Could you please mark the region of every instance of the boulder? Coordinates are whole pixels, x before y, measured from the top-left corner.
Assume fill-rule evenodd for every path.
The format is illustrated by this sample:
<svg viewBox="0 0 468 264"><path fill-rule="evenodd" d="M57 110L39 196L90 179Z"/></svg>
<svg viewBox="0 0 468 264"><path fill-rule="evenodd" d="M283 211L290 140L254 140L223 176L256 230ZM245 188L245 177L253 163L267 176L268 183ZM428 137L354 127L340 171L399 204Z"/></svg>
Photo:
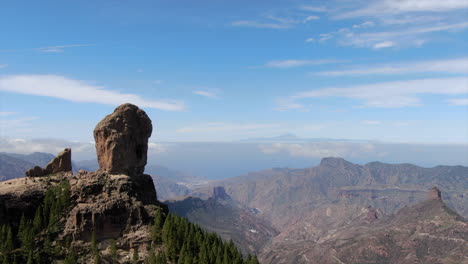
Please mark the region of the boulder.
<svg viewBox="0 0 468 264"><path fill-rule="evenodd" d="M25 175L29 177L40 177L46 175L45 172L45 170L39 166L36 166L32 168L25 172Z"/></svg>
<svg viewBox="0 0 468 264"><path fill-rule="evenodd" d="M97 125L94 130L94 135L96 148L100 170L112 174L123 174L131 176L143 174L147 160L148 140L152 133L152 122L145 112L134 105L130 104L123 104L116 108L113 113L107 116L101 121Z"/></svg>

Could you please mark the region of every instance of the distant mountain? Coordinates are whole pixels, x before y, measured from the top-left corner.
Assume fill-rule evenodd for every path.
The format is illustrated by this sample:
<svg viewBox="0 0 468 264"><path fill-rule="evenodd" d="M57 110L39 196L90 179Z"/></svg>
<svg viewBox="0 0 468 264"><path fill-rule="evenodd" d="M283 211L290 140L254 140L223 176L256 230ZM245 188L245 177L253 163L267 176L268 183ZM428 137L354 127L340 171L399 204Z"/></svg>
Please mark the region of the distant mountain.
<svg viewBox="0 0 468 264"><path fill-rule="evenodd" d="M448 208L453 208L464 216L468 216L468 168L461 166L438 166L431 168L424 168L409 164L387 164L379 162L373 162L363 165L354 164L340 158L324 158L317 167L303 169L275 168L215 182L211 182L192 191L190 195L194 197L170 203L170 209L198 224L219 234L235 234L232 239L244 249L252 246L252 242L247 239L250 234L243 232L246 228L236 222L238 218L233 212L243 209L249 211L253 222L260 222L278 232L268 240L261 240L261 248L254 247L261 255L263 263L380 263L464 263L459 261L465 252L457 250L467 246L467 226L463 218ZM215 186L222 186L228 196L232 199L230 207L210 206L212 191ZM437 185L442 191L447 206L438 198L427 203L427 190ZM453 242L454 249L450 248L443 254L432 248L440 246L445 239ZM435 225L437 230L432 230L430 225ZM406 246L415 246L406 250ZM209 211L215 212L210 216ZM416 234L413 230L420 230Z"/></svg>
<svg viewBox="0 0 468 264"><path fill-rule="evenodd" d="M0 155L0 181L3 181L20 177L24 177L25 171L35 166L39 166L43 167L55 156L51 155L53 154L36 152L28 155L9 153L5 153L1 152Z"/></svg>
<svg viewBox="0 0 468 264"><path fill-rule="evenodd" d="M334 264L338 263L357 264L366 263L370 264L441 263L467 263L468 245L468 223L460 216L448 207L439 199L430 199L408 207L405 207L389 218L382 221L354 222L337 231L332 230L330 234L319 241L309 240L296 241L292 242L286 240L274 244L266 249L261 257L262 263L287 263Z"/></svg>
<svg viewBox="0 0 468 264"><path fill-rule="evenodd" d="M53 154L41 152L33 152L35 153L27 154L5 153L1 153L8 155L12 157L21 159L31 163L38 166L44 166L48 163L55 157Z"/></svg>
<svg viewBox="0 0 468 264"><path fill-rule="evenodd" d="M261 216L271 222L274 227L280 230L308 215L313 210L336 202L345 199L352 203L381 209L385 214L392 214L404 206L424 200L426 190L434 186L438 186L444 194L444 199L448 205L464 216L468 216L468 167L458 166L439 166L432 168L424 168L409 164L389 164L374 162L363 165L354 164L340 158L324 158L318 166L312 168L300 169L278 168L257 172L212 183L193 192L194 196L205 197L211 193L212 186L223 186L228 194L245 206L259 209Z"/></svg>

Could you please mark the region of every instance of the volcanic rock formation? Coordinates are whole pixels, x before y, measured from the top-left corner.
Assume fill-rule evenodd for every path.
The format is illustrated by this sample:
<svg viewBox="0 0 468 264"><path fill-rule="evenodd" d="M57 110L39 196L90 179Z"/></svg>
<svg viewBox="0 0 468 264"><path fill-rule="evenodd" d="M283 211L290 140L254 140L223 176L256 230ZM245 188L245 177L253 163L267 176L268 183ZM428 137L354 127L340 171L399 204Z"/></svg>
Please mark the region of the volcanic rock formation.
<svg viewBox="0 0 468 264"><path fill-rule="evenodd" d="M147 159L148 139L152 131L151 121L143 110L134 105L125 104L116 108L114 112L103 119L96 127L94 133L100 169L94 173L81 170L74 176L71 171L71 149L66 149L50 162L45 169L37 166L25 173L30 177L16 179L0 183L0 224L9 223L16 229L22 215L31 218L51 187L66 183L69 187L70 204L63 213L58 225L62 228L58 234L58 239L71 238L75 241L90 241L93 233L98 242L110 239L117 239L121 249L127 249L141 247L140 253L145 252L147 247L151 240L148 226L157 210L167 214L167 207L157 200L156 191L151 176L143 174ZM76 246L80 247L82 242L77 242ZM37 177L48 175L51 177Z"/></svg>
<svg viewBox="0 0 468 264"><path fill-rule="evenodd" d="M38 166L36 166L25 172L25 175L31 177L37 177L64 172L68 172L72 171L71 153L71 149L70 148L66 148L47 164L45 168L42 168Z"/></svg>
<svg viewBox="0 0 468 264"><path fill-rule="evenodd" d="M96 148L100 170L112 174L125 174L130 176L142 174L147 161L148 139L152 133L152 125L151 121L145 112L134 105L130 104L123 104L115 109L113 113L107 116L101 121L97 125L94 130L94 136L96 143Z"/></svg>

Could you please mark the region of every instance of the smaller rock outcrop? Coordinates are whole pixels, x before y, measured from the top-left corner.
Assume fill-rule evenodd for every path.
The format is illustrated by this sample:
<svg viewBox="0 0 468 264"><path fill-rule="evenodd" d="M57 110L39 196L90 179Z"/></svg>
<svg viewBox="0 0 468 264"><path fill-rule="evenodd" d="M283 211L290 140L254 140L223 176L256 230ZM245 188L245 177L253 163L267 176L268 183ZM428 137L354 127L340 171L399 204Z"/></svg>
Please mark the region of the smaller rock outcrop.
<svg viewBox="0 0 468 264"><path fill-rule="evenodd" d="M442 200L441 192L438 188L434 186L429 192L428 195L428 199L433 200Z"/></svg>
<svg viewBox="0 0 468 264"><path fill-rule="evenodd" d="M68 172L72 171L71 152L71 148L66 148L47 164L45 168L43 168L36 166L29 170L25 172L25 175L29 177L39 177L51 174L54 174L64 172Z"/></svg>
<svg viewBox="0 0 468 264"><path fill-rule="evenodd" d="M224 188L225 187L219 186L213 188L213 194L212 198L220 200L228 200L232 198L226 193L226 192Z"/></svg>
<svg viewBox="0 0 468 264"><path fill-rule="evenodd" d="M100 170L112 174L123 174L131 176L143 174L147 160L148 140L152 133L152 122L145 112L136 106L131 104L123 104L116 108L113 113L107 116L101 121L97 125L94 130L94 136L96 143L96 148Z"/></svg>

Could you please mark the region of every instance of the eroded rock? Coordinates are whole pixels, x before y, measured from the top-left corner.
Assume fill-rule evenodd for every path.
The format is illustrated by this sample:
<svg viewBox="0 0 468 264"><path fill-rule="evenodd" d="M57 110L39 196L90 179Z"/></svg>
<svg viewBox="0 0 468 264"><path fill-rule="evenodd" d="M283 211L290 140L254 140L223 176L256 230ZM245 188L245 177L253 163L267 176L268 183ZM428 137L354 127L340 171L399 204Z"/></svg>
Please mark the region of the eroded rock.
<svg viewBox="0 0 468 264"><path fill-rule="evenodd" d="M67 172L72 171L71 153L71 149L70 148L66 148L65 150L60 153L51 161L47 164L45 170L47 174L53 174L63 172Z"/></svg>
<svg viewBox="0 0 468 264"><path fill-rule="evenodd" d="M36 166L29 170L25 172L25 175L29 177L39 177L51 174L53 174L72 171L71 152L71 148L66 148L47 164L45 168L43 168Z"/></svg>
<svg viewBox="0 0 468 264"><path fill-rule="evenodd" d="M130 104L123 104L115 109L113 113L107 116L101 121L97 125L94 130L94 135L99 165L101 170L111 174L124 174L132 176L142 174L147 161L148 139L152 133L152 122L145 112L134 105Z"/></svg>

